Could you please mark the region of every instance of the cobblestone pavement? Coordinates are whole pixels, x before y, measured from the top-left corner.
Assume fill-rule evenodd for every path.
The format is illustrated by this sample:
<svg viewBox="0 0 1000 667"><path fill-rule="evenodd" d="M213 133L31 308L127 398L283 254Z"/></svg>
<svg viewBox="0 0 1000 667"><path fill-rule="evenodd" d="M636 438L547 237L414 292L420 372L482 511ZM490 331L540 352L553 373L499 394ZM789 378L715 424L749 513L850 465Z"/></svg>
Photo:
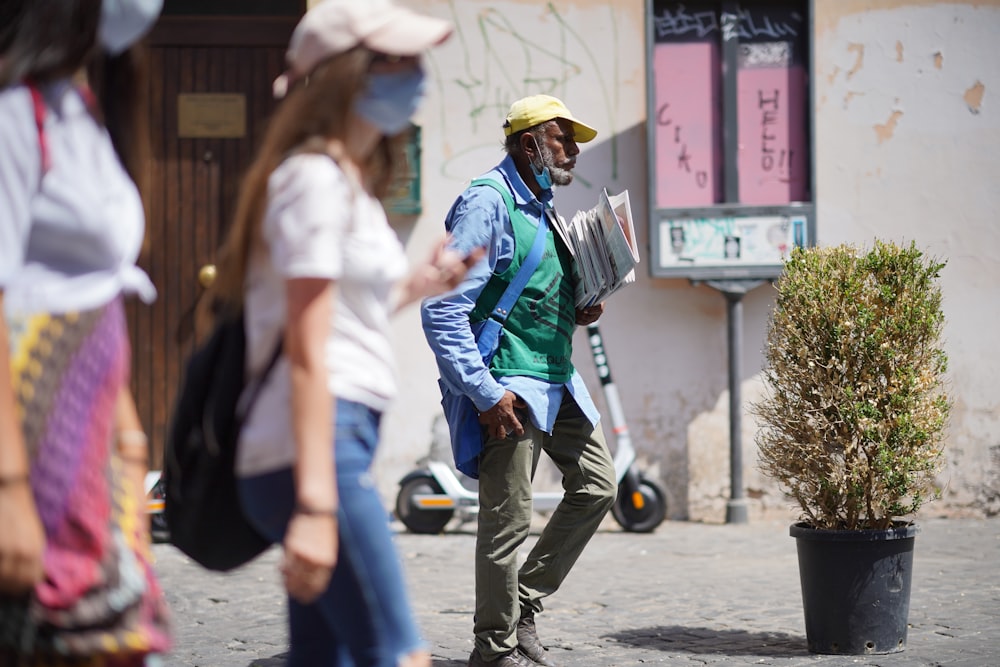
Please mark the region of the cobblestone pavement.
<svg viewBox="0 0 1000 667"><path fill-rule="evenodd" d="M564 585L537 618L539 633L556 662L565 667L601 667L647 665L773 665L778 667L860 665L884 667L934 666L979 667L1000 665L1000 519L922 519L916 542L907 646L901 653L872 656L820 656L807 652L794 540L788 536L788 523L764 521L739 526L667 521L651 534L624 533L609 519L592 541ZM279 553L275 548L235 573L220 574L205 572L167 544L154 545L157 567L175 617L177 646L165 662L168 667L283 667L287 650L283 595L277 573ZM434 656L434 667L464 667L472 645L474 525L469 524L439 536L412 535L396 523L398 550L405 564L415 609Z"/></svg>

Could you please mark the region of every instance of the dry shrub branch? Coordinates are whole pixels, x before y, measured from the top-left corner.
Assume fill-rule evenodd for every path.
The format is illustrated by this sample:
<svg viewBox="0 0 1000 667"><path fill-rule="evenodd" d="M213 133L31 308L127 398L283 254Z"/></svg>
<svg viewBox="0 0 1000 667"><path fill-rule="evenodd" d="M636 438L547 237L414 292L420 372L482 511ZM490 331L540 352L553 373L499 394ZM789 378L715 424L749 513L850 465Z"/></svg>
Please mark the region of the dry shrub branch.
<svg viewBox="0 0 1000 667"><path fill-rule="evenodd" d="M762 424L757 436L761 471L777 480L782 488L803 509L802 521L823 529L885 529L896 519L916 512L924 501L936 496L935 476L939 469L950 404L944 378L948 360L941 343L943 317L938 279L943 263L927 257L913 244L903 247L877 240L869 251L850 246L795 249L776 285L778 298L770 321L766 346L765 398L750 407Z"/></svg>

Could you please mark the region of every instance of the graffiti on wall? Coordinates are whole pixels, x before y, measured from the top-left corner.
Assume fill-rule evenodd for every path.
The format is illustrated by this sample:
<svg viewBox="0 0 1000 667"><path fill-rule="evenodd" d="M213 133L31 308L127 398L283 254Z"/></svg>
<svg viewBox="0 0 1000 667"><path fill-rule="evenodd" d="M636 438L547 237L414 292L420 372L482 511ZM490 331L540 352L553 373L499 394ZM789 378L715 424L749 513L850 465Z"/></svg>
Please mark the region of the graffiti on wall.
<svg viewBox="0 0 1000 667"><path fill-rule="evenodd" d="M783 204L807 199L808 171L806 28L803 15L786 7L757 7L727 12L716 9L692 10L680 1L660 0L654 3L653 30L655 42L652 65L654 69L656 201L659 208L707 206L723 202L723 47L737 44L736 113L738 201L743 204Z"/></svg>
<svg viewBox="0 0 1000 667"><path fill-rule="evenodd" d="M682 3L673 3L664 7L657 6L653 19L655 35L658 41L673 38L700 39L719 36L720 32L724 33L724 39L736 38L743 42L764 38L775 40L795 38L803 31L803 21L801 15L793 13L786 15L761 14L747 10L739 10L733 14L721 14L713 9L691 11ZM727 20L729 16L734 16L737 20Z"/></svg>
<svg viewBox="0 0 1000 667"><path fill-rule="evenodd" d="M512 101L527 95L544 93L563 98L576 115L599 128L599 141L609 141L612 179L618 176L618 109L616 87L619 81L619 34L613 2L598 10L599 22L587 21L588 28L597 25L598 41L592 31L585 34L553 3L530 7L518 5L516 11L503 5L483 5L448 0L456 32L446 48L448 63L435 62L444 105L441 111L446 151L440 169L443 176L460 180L469 178L468 163L471 154L498 150L502 137L488 145L462 146L456 133L463 131L468 136L481 136L499 126ZM579 100L591 101L581 111ZM590 186L578 174L578 182Z"/></svg>
<svg viewBox="0 0 1000 667"><path fill-rule="evenodd" d="M656 78L655 101L657 131L654 138L657 179L656 196L660 206L690 206L709 205L722 200L722 129L720 91L720 56L718 43L700 41L674 44L659 44L654 48L653 63Z"/></svg>

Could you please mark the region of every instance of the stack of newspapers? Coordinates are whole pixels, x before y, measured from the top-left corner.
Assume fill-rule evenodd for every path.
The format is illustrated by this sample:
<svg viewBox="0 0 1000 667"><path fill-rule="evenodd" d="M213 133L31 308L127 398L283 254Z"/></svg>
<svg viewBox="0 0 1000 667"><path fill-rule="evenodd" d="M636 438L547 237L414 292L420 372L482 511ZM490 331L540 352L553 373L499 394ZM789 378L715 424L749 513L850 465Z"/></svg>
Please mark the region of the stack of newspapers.
<svg viewBox="0 0 1000 667"><path fill-rule="evenodd" d="M596 206L590 210L577 212L568 224L561 216L555 216L555 227L573 256L576 282L576 307L586 307L601 302L614 292L635 280L635 267L639 260L629 199L627 190L612 196L604 188Z"/></svg>

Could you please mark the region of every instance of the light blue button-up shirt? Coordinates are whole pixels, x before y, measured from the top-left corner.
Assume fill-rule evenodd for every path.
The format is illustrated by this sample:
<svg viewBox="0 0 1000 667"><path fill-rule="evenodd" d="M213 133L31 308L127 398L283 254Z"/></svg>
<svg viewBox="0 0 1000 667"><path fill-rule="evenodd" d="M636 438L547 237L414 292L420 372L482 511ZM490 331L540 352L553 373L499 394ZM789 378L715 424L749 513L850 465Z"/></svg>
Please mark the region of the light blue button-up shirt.
<svg viewBox="0 0 1000 667"><path fill-rule="evenodd" d="M515 242L513 229L502 195L490 187L481 186L467 189L454 203L445 221L446 228L452 237L449 246L464 254L478 247L487 247L487 255L467 273L465 280L454 291L424 301L421 312L425 335L436 357L442 383L453 392L468 395L480 412L497 405L507 389L520 397L527 404L533 425L551 434L564 394L567 390L594 427L601 418L580 375L575 369L567 384L555 384L529 376L503 376L495 379L481 359L468 319L479 296L493 274L505 271L514 257ZM552 189L544 190L537 199L521 178L511 157L507 156L502 162L483 176L506 186L513 195L515 206L537 225L546 208L551 209Z"/></svg>

